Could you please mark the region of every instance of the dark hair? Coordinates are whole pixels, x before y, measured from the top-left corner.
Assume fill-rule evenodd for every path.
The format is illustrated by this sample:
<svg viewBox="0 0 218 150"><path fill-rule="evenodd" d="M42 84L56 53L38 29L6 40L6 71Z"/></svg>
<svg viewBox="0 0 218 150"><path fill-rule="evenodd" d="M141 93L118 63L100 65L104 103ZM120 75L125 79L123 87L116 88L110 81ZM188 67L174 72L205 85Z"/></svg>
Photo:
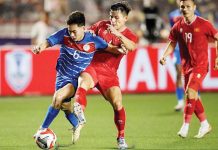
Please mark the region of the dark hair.
<svg viewBox="0 0 218 150"><path fill-rule="evenodd" d="M84 13L83 13L79 11L75 11L73 12L69 15L67 20L66 21L67 25L76 24L79 26L85 26L85 18Z"/></svg>
<svg viewBox="0 0 218 150"><path fill-rule="evenodd" d="M131 8L127 1L120 1L122 2L118 2L110 6L112 7L110 9L113 11L121 11L121 12L126 14L127 16L131 10Z"/></svg>
<svg viewBox="0 0 218 150"><path fill-rule="evenodd" d="M192 1L195 5L195 0L191 0ZM188 1L186 0L180 0L180 2L183 1Z"/></svg>

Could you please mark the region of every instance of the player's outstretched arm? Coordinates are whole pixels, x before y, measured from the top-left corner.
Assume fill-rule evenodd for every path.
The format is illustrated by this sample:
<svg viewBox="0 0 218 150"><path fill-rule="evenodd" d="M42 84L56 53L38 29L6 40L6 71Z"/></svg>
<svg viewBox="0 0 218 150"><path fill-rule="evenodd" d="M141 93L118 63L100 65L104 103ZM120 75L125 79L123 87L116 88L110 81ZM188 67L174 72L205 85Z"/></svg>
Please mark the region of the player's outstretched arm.
<svg viewBox="0 0 218 150"><path fill-rule="evenodd" d="M104 50L114 54L127 54L127 52L128 50L121 46L122 47L115 46L111 44L108 44L108 47Z"/></svg>
<svg viewBox="0 0 218 150"><path fill-rule="evenodd" d="M40 53L47 48L51 46L50 45L46 39L44 42L34 47L33 46L32 52L35 54L39 54Z"/></svg>
<svg viewBox="0 0 218 150"><path fill-rule="evenodd" d="M165 65L166 63L166 57L172 53L174 51L176 44L175 42L170 41L167 46L162 57L161 57L160 61L159 61L161 65Z"/></svg>

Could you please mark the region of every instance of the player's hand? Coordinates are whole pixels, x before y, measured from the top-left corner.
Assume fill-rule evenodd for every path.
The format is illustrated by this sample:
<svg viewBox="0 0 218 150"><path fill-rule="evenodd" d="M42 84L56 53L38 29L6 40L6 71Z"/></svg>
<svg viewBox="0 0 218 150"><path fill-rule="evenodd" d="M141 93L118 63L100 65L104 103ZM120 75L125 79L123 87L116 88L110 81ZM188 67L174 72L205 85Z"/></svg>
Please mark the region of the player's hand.
<svg viewBox="0 0 218 150"><path fill-rule="evenodd" d="M164 57L162 57L159 62L161 65L165 65L166 63L166 58Z"/></svg>
<svg viewBox="0 0 218 150"><path fill-rule="evenodd" d="M218 57L216 57L215 62L214 70L218 70Z"/></svg>
<svg viewBox="0 0 218 150"><path fill-rule="evenodd" d="M41 49L40 46L35 46L34 48L33 46L32 52L35 54L39 54Z"/></svg>
<svg viewBox="0 0 218 150"><path fill-rule="evenodd" d="M111 33L118 37L122 36L121 35L121 33L117 31L113 25L109 24L106 25L108 26L107 30Z"/></svg>
<svg viewBox="0 0 218 150"><path fill-rule="evenodd" d="M125 44L121 44L121 48L118 48L118 50L120 53L125 55L128 54L128 49L123 45Z"/></svg>

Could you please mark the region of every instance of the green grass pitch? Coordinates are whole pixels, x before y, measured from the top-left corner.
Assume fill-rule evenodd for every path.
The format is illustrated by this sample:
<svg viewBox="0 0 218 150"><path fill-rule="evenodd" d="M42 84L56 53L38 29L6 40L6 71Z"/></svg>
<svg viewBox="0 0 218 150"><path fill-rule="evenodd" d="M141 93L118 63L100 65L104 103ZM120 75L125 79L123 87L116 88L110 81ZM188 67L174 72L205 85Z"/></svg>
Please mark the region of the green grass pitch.
<svg viewBox="0 0 218 150"><path fill-rule="evenodd" d="M182 124L182 112L173 112L173 108L176 103L175 96L174 94L152 94L130 95L123 95L123 102L126 109L127 118L126 127L126 140L131 149L136 149L141 150L148 149L163 149L168 150L173 149L180 149L195 150L206 149L210 150L214 149L218 149L218 93L202 93L201 95L208 119L213 128L212 132L202 139L196 139L192 137L197 134L199 127L199 123L195 116L193 116L188 136L185 140L176 135ZM44 116L51 101L52 96L42 97L39 96L35 97L0 97L0 150L25 150L38 149L32 137L44 119ZM63 112L60 112L58 116L54 121L50 127L56 134L58 138L59 150L68 150L77 149L81 150L86 149L94 150L107 149L116 149L116 136L117 132L113 120L113 111L109 103L104 100L102 96L94 95L88 97L88 106L85 112L87 123L81 132L80 139L76 145L71 144L71 131L69 130L71 126L65 118Z"/></svg>

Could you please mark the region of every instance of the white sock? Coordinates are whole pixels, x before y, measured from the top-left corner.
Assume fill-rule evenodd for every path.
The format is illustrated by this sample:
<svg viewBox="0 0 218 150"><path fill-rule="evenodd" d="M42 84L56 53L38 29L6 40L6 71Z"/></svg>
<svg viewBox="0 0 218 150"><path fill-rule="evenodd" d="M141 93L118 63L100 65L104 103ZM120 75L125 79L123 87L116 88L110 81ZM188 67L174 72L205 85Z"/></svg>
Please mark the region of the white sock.
<svg viewBox="0 0 218 150"><path fill-rule="evenodd" d="M206 118L205 120L201 122L201 126L209 126L209 124Z"/></svg>
<svg viewBox="0 0 218 150"><path fill-rule="evenodd" d="M180 105L184 105L184 103L183 99L181 100L179 100L178 103Z"/></svg>

